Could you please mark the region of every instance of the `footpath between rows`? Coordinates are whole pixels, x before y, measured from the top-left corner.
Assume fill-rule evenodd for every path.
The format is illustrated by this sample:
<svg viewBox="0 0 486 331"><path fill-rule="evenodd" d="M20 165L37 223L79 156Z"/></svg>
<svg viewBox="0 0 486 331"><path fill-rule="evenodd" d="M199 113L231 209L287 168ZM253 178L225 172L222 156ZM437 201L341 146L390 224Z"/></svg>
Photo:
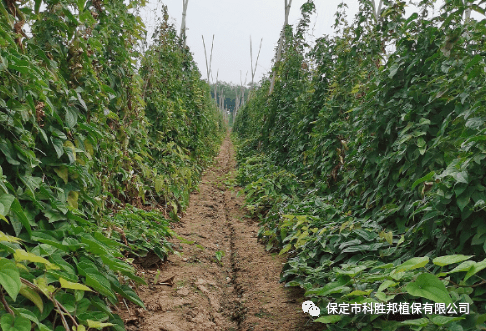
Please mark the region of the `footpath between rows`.
<svg viewBox="0 0 486 331"><path fill-rule="evenodd" d="M278 280L284 261L283 257L266 252L263 245L257 242L258 223L246 217L243 207L243 197L237 195L238 189L233 186L236 165L232 143L227 135L213 166L205 171L198 192L191 193L190 204L176 232L181 237L173 240L174 246L182 254L170 256L163 264L142 264L138 273L146 279L148 285L139 287L137 291L148 310L128 306L119 312L124 320L128 331L206 331L281 330L290 331L323 329L309 321L309 315L304 314L301 307L304 296L301 290L293 288L286 288Z"/></svg>

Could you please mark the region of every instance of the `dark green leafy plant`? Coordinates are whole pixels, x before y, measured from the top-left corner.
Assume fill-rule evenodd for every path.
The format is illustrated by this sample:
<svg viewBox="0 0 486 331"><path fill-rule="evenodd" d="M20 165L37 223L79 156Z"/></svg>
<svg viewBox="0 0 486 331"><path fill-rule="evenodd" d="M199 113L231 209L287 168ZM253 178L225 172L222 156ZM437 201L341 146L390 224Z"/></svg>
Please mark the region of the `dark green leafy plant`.
<svg viewBox="0 0 486 331"><path fill-rule="evenodd" d="M131 287L144 283L131 264L131 258L153 252L163 259L172 250L165 238L172 235L168 222L160 213L144 210L161 203L175 220L186 204L189 192L195 188L202 170L214 154L224 128L222 120L210 100L209 87L201 80L196 66L187 50L182 51L174 34L168 38L174 47L166 50L167 55L186 65L183 79L176 78L184 69L173 66L168 83L193 89L194 94L180 94L177 99L184 104L185 119L169 116L173 100L162 86L150 87L150 94L163 96L155 105L146 93L149 88L145 84L152 75L167 74L167 67L154 67L149 74L135 68L137 62L149 62L156 45L144 56L135 47L146 34L140 18L132 13L146 1L46 1L20 2L1 0L0 5L0 315L0 330L85 330L90 328L124 330L123 322L110 308L124 298L142 307L143 303ZM162 124L178 133L162 139L152 127ZM155 111L165 118L163 124L152 116ZM29 27L30 37L24 31L25 25Z"/></svg>
<svg viewBox="0 0 486 331"><path fill-rule="evenodd" d="M485 327L483 260L486 256L485 237L482 230L486 184L482 169L484 165L485 95L484 22L471 19L465 22L462 15L468 6L484 14L483 1L461 3L446 1L442 13L428 18L429 1L422 1L417 12L405 18L403 1L387 2L377 23L370 3L363 1L354 22L349 26L343 18L344 6L338 12L336 21L337 37L322 37L313 49L305 50L305 34L298 30L304 26L312 6L303 7L303 22L292 35L288 27L283 60L274 67L278 76L273 94L268 95L268 80L263 80L261 86L238 115L234 128L239 140L239 181L247 187L249 208L259 213L262 227L260 233L270 249L274 248L289 256L281 278L290 286L301 286L325 314L315 321L328 324L329 329L386 330L424 329L475 330ZM327 304L353 303L450 302L470 303L470 315L438 316L416 315L403 322L397 321L396 314L335 316L327 315ZM290 184L277 186L283 180Z"/></svg>

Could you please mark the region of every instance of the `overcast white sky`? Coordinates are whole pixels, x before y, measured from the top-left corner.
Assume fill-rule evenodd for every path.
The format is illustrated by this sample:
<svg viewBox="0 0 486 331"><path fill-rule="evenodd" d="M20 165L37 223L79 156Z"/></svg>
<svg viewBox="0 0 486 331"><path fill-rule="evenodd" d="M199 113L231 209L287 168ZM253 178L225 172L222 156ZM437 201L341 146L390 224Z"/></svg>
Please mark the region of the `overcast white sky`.
<svg viewBox="0 0 486 331"><path fill-rule="evenodd" d="M248 71L248 84L251 80L250 67L250 35L253 41L253 57L255 61L260 41L263 37L263 43L255 79L256 83L269 71L284 19L284 0L189 0L187 14L187 43L192 52L204 79L206 78L206 68L203 44L201 36L204 35L209 59L210 46L213 33L215 36L212 67L214 80L219 69L219 80L240 84L240 71L244 79ZM151 36L156 23L156 19L161 16L161 4L167 4L172 23L180 30L182 14L183 0L148 0L148 5L142 10L141 15ZM316 12L312 19L310 32L316 38L326 34L333 34L334 15L341 0L315 0ZM293 0L288 23L294 25L298 23L300 16L300 7L307 0ZM348 7L347 13L348 21L352 20L359 9L358 0L344 0ZM406 9L409 16L416 8L410 7ZM443 2L439 0L438 4Z"/></svg>
<svg viewBox="0 0 486 331"><path fill-rule="evenodd" d="M189 0L187 14L187 43L193 54L204 79L207 76L203 45L201 36L204 35L207 49L209 54L212 35L215 35L212 65L214 80L219 69L219 80L240 84L240 70L244 81L247 70L249 83L251 79L250 72L250 35L253 41L253 56L255 61L260 41L263 37L261 53L255 78L255 82L259 81L263 74L269 72L284 19L284 0ZM341 0L316 0L317 14L313 17L311 31L316 38L333 32L334 15ZM171 20L179 30L182 14L182 0L149 0L147 5L141 13L147 27L151 34L155 25L155 18L160 16L161 2L168 6ZM297 24L300 17L300 7L307 0L293 0L289 20L289 24ZM353 18L358 9L358 0L345 0L349 7L348 18Z"/></svg>

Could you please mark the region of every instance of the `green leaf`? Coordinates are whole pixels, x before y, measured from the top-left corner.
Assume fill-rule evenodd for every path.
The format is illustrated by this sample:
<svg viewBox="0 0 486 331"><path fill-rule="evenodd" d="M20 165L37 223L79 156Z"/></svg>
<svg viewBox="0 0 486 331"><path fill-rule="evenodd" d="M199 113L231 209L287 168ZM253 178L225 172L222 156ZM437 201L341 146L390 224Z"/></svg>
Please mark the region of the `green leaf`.
<svg viewBox="0 0 486 331"><path fill-rule="evenodd" d="M457 204L461 211L463 211L467 204L469 203L470 199L470 192L466 191L457 198Z"/></svg>
<svg viewBox="0 0 486 331"><path fill-rule="evenodd" d="M83 12L84 8L85 8L85 4L86 0L79 0L77 1L78 9L80 13Z"/></svg>
<svg viewBox="0 0 486 331"><path fill-rule="evenodd" d="M475 65L483 58L483 56L479 54L476 54L466 66L464 70L466 70Z"/></svg>
<svg viewBox="0 0 486 331"><path fill-rule="evenodd" d="M416 180L412 185L412 189L413 189L418 185L424 182L429 181L435 176L435 172L433 171L429 173L428 174L421 178Z"/></svg>
<svg viewBox="0 0 486 331"><path fill-rule="evenodd" d="M71 129L75 127L77 122L77 116L76 114L71 108L67 107L66 109L65 122L68 128Z"/></svg>
<svg viewBox="0 0 486 331"><path fill-rule="evenodd" d="M446 255L448 256L443 256L435 258L433 261L434 265L445 266L451 264L462 262L469 259L474 256L470 255L471 256L460 255Z"/></svg>
<svg viewBox="0 0 486 331"><path fill-rule="evenodd" d="M467 184L469 183L468 176L467 172L463 171L461 172L456 172L452 174L451 173L452 177L456 180L456 183L463 183Z"/></svg>
<svg viewBox="0 0 486 331"><path fill-rule="evenodd" d="M0 150L5 156L7 160L7 162L14 166L19 165L20 165L20 162L16 160L16 153L12 147L10 141L6 140L8 141L1 142L0 145Z"/></svg>
<svg viewBox="0 0 486 331"><path fill-rule="evenodd" d="M3 207L3 211L1 212L0 212L3 216L7 216L10 210L10 208L12 204L15 199L15 196L8 194L2 194L0 197L0 203Z"/></svg>
<svg viewBox="0 0 486 331"><path fill-rule="evenodd" d="M455 321L462 320L465 318L463 317L453 317L438 315L431 318L432 323L433 323L436 325L442 326Z"/></svg>
<svg viewBox="0 0 486 331"><path fill-rule="evenodd" d="M68 281L63 278L60 278L59 281L62 288L77 290L86 291L92 291L90 288L82 284L72 282Z"/></svg>
<svg viewBox="0 0 486 331"><path fill-rule="evenodd" d="M472 266L478 264L474 261L465 261L447 273L448 274L459 272L465 272L469 271L472 267Z"/></svg>
<svg viewBox="0 0 486 331"><path fill-rule="evenodd" d="M220 263L222 258L225 254L225 252L224 251L217 251L215 254L216 259L217 259Z"/></svg>
<svg viewBox="0 0 486 331"><path fill-rule="evenodd" d="M313 322L318 322L328 324L332 324L337 322L341 320L343 316L339 315L326 315L328 316L323 316L318 318Z"/></svg>
<svg viewBox="0 0 486 331"><path fill-rule="evenodd" d="M399 284L391 280L386 280L379 286L378 291L378 292L382 292L386 289L391 286L393 287Z"/></svg>
<svg viewBox="0 0 486 331"><path fill-rule="evenodd" d="M396 74L400 66L400 64L398 63L393 63L393 64L390 68L389 78L393 78Z"/></svg>
<svg viewBox="0 0 486 331"><path fill-rule="evenodd" d="M397 247L405 241L404 235L402 235L400 239L399 239L397 243Z"/></svg>
<svg viewBox="0 0 486 331"><path fill-rule="evenodd" d="M59 158L64 154L63 141L59 139L55 138L51 136L51 140L54 148L56 152L58 158Z"/></svg>
<svg viewBox="0 0 486 331"><path fill-rule="evenodd" d="M10 297L15 301L20 290L21 286L21 282L20 278L19 271L14 262L10 260L4 258L0 258L0 284L5 290Z"/></svg>
<svg viewBox="0 0 486 331"><path fill-rule="evenodd" d="M15 308L15 312L19 314L21 316L28 319L29 320L37 325L41 324L40 323L38 317L30 310L23 308Z"/></svg>
<svg viewBox="0 0 486 331"><path fill-rule="evenodd" d="M486 259L483 260L483 261L473 264L471 268L468 271L464 279L464 281L465 281L480 271L486 268Z"/></svg>
<svg viewBox="0 0 486 331"><path fill-rule="evenodd" d="M109 281L102 274L97 271L93 269L88 269L84 271L86 272L86 277L85 284L89 286L102 294L115 300L116 300L116 296L112 290Z"/></svg>
<svg viewBox="0 0 486 331"><path fill-rule="evenodd" d="M427 257L415 257L411 259L408 260L395 268L394 272L397 273L401 272L415 269L423 267L429 262L429 257L425 256Z"/></svg>
<svg viewBox="0 0 486 331"><path fill-rule="evenodd" d="M439 303L444 303L449 304L453 302L444 284L435 276L431 274L427 273L423 273L417 277L416 281L408 284L405 289L406 292L414 296L422 297L433 301Z"/></svg>
<svg viewBox="0 0 486 331"><path fill-rule="evenodd" d="M19 176L22 181L32 193L33 195L37 189L38 189L42 182L42 178L38 177L34 177L27 175L29 176Z"/></svg>
<svg viewBox="0 0 486 331"><path fill-rule="evenodd" d="M429 324L429 320L426 318L419 318L421 319L406 320L401 322L401 324L408 325L422 326L423 327Z"/></svg>
<svg viewBox="0 0 486 331"><path fill-rule="evenodd" d="M43 312L44 306L42 299L38 293L34 290L29 287L22 284L22 285L19 292L20 294L34 303L41 313Z"/></svg>
<svg viewBox="0 0 486 331"><path fill-rule="evenodd" d="M321 288L311 289L306 291L305 296L315 295L318 296L325 296L329 294L336 293L340 293L344 291L345 290L349 289L349 287L344 286L343 282L339 281L338 282L334 282L326 284L325 286Z"/></svg>
<svg viewBox="0 0 486 331"><path fill-rule="evenodd" d="M138 297L138 296L129 286L125 285L117 286L116 284L112 284L113 287L116 291L118 293L123 297L133 302L143 308L145 308L143 301Z"/></svg>
<svg viewBox="0 0 486 331"><path fill-rule="evenodd" d="M375 297L384 302L387 302L391 300L396 296L394 295L387 296L385 293L381 292L376 292L374 293Z"/></svg>
<svg viewBox="0 0 486 331"><path fill-rule="evenodd" d="M31 329L31 322L26 318L21 316L17 316L15 317L10 314L4 314L0 319L0 325L2 329L2 331L30 331Z"/></svg>
<svg viewBox="0 0 486 331"><path fill-rule="evenodd" d="M21 223L27 231L29 235L30 236L32 232L29 220L27 218L18 200L19 199L15 199L11 205L11 209L17 217Z"/></svg>

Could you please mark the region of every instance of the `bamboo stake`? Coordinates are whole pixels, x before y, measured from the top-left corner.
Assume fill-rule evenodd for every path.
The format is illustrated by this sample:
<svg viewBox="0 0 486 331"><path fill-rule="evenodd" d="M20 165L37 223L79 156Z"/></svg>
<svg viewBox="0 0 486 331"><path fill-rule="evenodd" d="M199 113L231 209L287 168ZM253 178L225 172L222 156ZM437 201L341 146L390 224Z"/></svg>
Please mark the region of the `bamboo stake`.
<svg viewBox="0 0 486 331"><path fill-rule="evenodd" d="M254 81L254 77L256 73L258 62L259 57L260 55L263 39L263 37L261 40L257 57L256 59L255 68L253 68L253 64L252 45L252 40L250 35L250 47L251 65L251 69L252 83L251 90L253 89Z"/></svg>
<svg viewBox="0 0 486 331"><path fill-rule="evenodd" d="M207 74L207 78L209 85L210 83L212 61L212 57L214 42L214 33L213 35L212 44L211 48L210 59L209 66L208 64L206 48L205 43L204 36L202 36L204 50L206 63Z"/></svg>
<svg viewBox="0 0 486 331"><path fill-rule="evenodd" d="M275 66L280 62L281 58L282 50L283 46L283 42L285 35L285 31L286 27L288 24L288 19L292 2L292 0L288 1L289 0L285 0L285 19L283 29L282 29L278 47L276 59L275 64ZM272 93L274 88L276 76L276 71L274 71L273 73L269 94L271 94Z"/></svg>
<svg viewBox="0 0 486 331"><path fill-rule="evenodd" d="M181 25L180 36L181 40L183 40L183 45L185 48L186 44L186 29L187 31L186 24L186 17L188 2L190 0L183 0L183 6L182 21Z"/></svg>

